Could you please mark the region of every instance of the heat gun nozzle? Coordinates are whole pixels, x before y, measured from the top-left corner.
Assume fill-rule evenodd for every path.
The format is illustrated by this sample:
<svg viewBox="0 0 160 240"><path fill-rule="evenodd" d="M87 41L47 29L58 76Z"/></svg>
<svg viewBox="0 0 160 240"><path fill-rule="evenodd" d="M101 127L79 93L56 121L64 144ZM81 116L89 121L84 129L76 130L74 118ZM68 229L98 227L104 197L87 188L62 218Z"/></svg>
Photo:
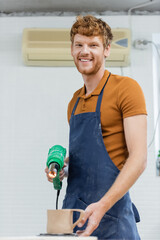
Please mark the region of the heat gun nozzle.
<svg viewBox="0 0 160 240"><path fill-rule="evenodd" d="M57 175L57 169L53 168L55 169L50 170L48 175L49 175L50 178L55 178Z"/></svg>

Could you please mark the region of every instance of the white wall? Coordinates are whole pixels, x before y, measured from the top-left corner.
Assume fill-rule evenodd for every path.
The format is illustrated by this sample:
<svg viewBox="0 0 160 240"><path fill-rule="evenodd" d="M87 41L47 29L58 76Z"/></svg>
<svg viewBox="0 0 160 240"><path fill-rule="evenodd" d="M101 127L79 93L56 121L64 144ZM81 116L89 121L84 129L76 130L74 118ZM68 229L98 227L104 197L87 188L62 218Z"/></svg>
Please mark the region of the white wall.
<svg viewBox="0 0 160 240"><path fill-rule="evenodd" d="M22 32L24 28L39 27L49 28L56 27L69 28L75 19L74 17L15 17L9 18L5 17L0 19L0 70L1 74L0 81L0 236L9 236L34 235L46 232L46 210L55 208L55 203L56 193L51 184L47 182L44 171L48 150L53 144L60 144L68 149L68 139L67 104L74 91L82 86L83 82L80 75L75 68L53 68L27 67L23 65L21 54L21 48ZM160 178L156 177L155 162L154 143L148 151L148 166L145 172L132 189L131 194L134 202L137 206L141 215L141 221L138 225L141 236L143 240L160 240ZM153 103L153 85L152 62L152 48L150 47L144 51L132 49L131 60L131 67L123 69L124 74L129 76L137 80L141 86L145 94L148 113L148 143L151 140L154 128ZM152 34L160 31L160 16L133 16L131 20L132 32L132 39L143 38L148 40L152 40ZM130 27L128 16L106 16L102 18L107 21L112 28L119 27ZM60 205L62 204L62 200L65 193L66 181L64 181L63 187L63 191L61 192ZM114 73L121 74L121 70L117 68L109 69Z"/></svg>

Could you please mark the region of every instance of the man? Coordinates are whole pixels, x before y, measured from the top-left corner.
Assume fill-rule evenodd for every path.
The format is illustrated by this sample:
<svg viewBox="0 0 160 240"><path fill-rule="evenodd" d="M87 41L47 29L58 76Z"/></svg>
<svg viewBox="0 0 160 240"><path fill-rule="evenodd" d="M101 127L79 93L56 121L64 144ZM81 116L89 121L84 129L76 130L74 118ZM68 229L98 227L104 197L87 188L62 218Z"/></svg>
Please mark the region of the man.
<svg viewBox="0 0 160 240"><path fill-rule="evenodd" d="M146 110L144 97L141 89L137 82L130 78L112 74L105 70L105 59L109 56L112 37L112 33L110 27L103 21L92 16L79 16L73 25L71 31L71 52L76 66L78 70L82 75L84 82L84 87L76 91L68 107L68 118L70 126L69 155L69 169L68 184L65 198L63 204L63 208L78 208L85 209L85 214L78 227L83 227L76 232L81 236L88 236L92 235L96 236L100 239L123 239L127 240L132 239L136 240L140 239L137 229L136 224L139 220L139 216L136 208L132 203L128 191L145 169L147 156L146 129ZM61 171L61 179L64 175L64 171Z"/></svg>

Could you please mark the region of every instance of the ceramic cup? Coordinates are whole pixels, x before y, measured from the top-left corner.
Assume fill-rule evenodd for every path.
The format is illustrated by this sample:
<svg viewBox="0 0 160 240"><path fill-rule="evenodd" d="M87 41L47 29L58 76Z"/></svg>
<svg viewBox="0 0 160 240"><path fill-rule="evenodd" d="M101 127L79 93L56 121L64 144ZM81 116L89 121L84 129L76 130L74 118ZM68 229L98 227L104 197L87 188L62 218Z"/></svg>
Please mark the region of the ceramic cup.
<svg viewBox="0 0 160 240"><path fill-rule="evenodd" d="M68 234L73 233L73 230L78 223L80 222L84 215L84 210L78 209L62 209L58 210L47 210L47 233L50 234ZM73 211L80 212L80 215L77 221L73 223Z"/></svg>

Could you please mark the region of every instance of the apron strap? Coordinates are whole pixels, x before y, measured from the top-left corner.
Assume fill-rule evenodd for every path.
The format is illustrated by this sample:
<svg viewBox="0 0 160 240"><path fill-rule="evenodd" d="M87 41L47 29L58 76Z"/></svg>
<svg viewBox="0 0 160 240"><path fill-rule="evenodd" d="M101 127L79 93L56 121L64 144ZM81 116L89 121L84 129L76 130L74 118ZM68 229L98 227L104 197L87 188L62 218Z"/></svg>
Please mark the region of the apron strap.
<svg viewBox="0 0 160 240"><path fill-rule="evenodd" d="M78 97L73 109L72 112L71 116L75 115L74 114L79 101L79 97Z"/></svg>
<svg viewBox="0 0 160 240"><path fill-rule="evenodd" d="M103 92L106 85L111 74L111 72L110 72L104 85L101 91L99 97L98 95L98 99L96 109L96 113L100 113L100 108L103 95Z"/></svg>

